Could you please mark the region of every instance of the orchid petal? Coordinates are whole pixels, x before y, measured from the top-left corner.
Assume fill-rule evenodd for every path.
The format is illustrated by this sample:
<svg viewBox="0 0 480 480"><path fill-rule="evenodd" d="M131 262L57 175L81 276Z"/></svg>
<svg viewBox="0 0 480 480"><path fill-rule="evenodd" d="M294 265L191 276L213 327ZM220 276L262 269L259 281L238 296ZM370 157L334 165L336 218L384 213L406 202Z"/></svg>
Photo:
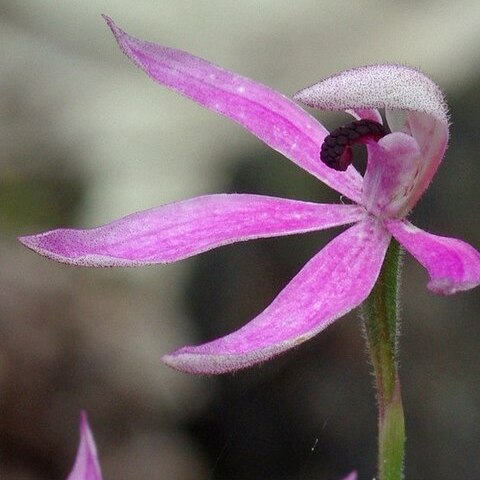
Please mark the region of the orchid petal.
<svg viewBox="0 0 480 480"><path fill-rule="evenodd" d="M185 52L136 39L123 31L109 18L104 16L123 52L155 81L174 90L211 110L223 115L240 124L268 145L278 151L334 189L355 201L359 201L361 189L361 175L353 168L349 168L347 172L341 173L331 170L320 161L320 147L328 132L318 121L285 96L263 85L231 72Z"/></svg>
<svg viewBox="0 0 480 480"><path fill-rule="evenodd" d="M468 244L458 239L433 235L418 228L405 220L391 220L386 222L386 226L392 234L427 270L430 276L430 280L427 286L432 291L439 294L451 294L456 292L473 288L480 284L480 252Z"/></svg>
<svg viewBox="0 0 480 480"><path fill-rule="evenodd" d="M358 221L366 215L365 210L358 205L319 204L258 195L238 194L220 194L204 196L170 204L133 214L103 226L87 230L59 229L36 235L20 237L20 241L35 252L61 262L82 266L134 266L177 261L226 244L258 238L272 237L325 229Z"/></svg>
<svg viewBox="0 0 480 480"><path fill-rule="evenodd" d="M82 411L80 423L80 442L74 466L67 480L102 480L102 477L100 467L98 460L97 451L94 439L88 423L88 421L86 413Z"/></svg>
<svg viewBox="0 0 480 480"><path fill-rule="evenodd" d="M351 472L348 476L343 479L344 480L357 480L357 473L358 472L355 471Z"/></svg>
<svg viewBox="0 0 480 480"><path fill-rule="evenodd" d="M413 207L428 186L444 155L447 146L449 133L447 107L441 90L435 83L418 70L401 65L383 64L362 67L339 73L297 93L294 98L310 106L325 110L342 110L357 111L363 109L383 108L389 110L407 110L406 123L400 130L413 136L421 148L423 161L420 165L418 179L409 197L408 210Z"/></svg>
<svg viewBox="0 0 480 480"><path fill-rule="evenodd" d="M367 210L375 215L387 217L403 216L408 212L407 207L411 192L415 185L419 172L419 165L421 161L421 152L415 139L403 132L395 132L381 138L378 142L373 142L368 145L368 162L364 180L362 203Z"/></svg>
<svg viewBox="0 0 480 480"><path fill-rule="evenodd" d="M422 160L417 180L414 188L410 194L409 201L407 207L409 211L417 203L419 199L431 182L445 154L447 148L449 135L449 127L448 123L421 112L411 112L408 116L406 124L406 129L415 139L420 147Z"/></svg>
<svg viewBox="0 0 480 480"><path fill-rule="evenodd" d="M263 312L239 330L224 337L200 346L187 346L169 355L163 357L164 362L176 369L192 373L215 374L241 369L269 359L274 356L298 345L322 331L334 321L356 307L368 296L378 276L391 237L378 220L371 217L367 218L339 235L314 256Z"/></svg>

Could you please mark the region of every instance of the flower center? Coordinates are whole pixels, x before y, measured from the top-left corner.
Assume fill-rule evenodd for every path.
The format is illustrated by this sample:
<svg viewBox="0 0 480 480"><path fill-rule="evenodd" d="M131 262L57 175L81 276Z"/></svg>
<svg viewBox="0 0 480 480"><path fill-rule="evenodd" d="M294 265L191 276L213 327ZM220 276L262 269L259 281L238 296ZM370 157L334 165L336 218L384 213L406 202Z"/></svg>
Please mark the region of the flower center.
<svg viewBox="0 0 480 480"><path fill-rule="evenodd" d="M331 132L325 139L321 147L320 157L321 161L329 167L339 171L345 171L352 162L352 145L362 143L367 143L370 141L377 141L381 138L389 133L388 128L375 121L363 119L363 120L354 121L346 125L340 127Z"/></svg>

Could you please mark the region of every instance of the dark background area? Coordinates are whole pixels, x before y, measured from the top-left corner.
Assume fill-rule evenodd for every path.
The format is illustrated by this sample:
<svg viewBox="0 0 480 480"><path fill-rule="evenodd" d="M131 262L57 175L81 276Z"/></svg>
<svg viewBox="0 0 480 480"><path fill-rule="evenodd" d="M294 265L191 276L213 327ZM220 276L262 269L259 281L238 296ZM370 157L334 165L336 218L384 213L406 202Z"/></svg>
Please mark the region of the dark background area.
<svg viewBox="0 0 480 480"><path fill-rule="evenodd" d="M182 345L216 338L244 324L264 308L296 273L338 230L232 245L174 265L137 269L77 270L39 258L16 243L16 236L62 225L91 226L151 206L210 192L251 192L321 202L338 202L338 195L234 125L158 87L123 59L98 14L108 13L134 35L186 49L290 94L341 68L382 61L398 61L421 67L445 88L452 120L450 147L434 181L411 215L413 223L433 233L458 237L480 247L478 132L480 113L480 6L475 2L368 2L369 8L332 2L244 2L238 5L228 2L144 2L133 9L130 2L37 2L0 1L0 86L0 475L3 480L65 479L77 449L79 411L86 408L98 445L104 479L255 480L336 479L357 468L360 480L374 478L376 457L376 417L374 391L359 318L355 311L339 320L319 336L266 364L231 375L198 378L172 371L160 362L160 356ZM401 374L407 427L406 479L414 480L480 479L480 322L479 290L439 298L426 289L427 275L419 264L405 255L402 298ZM315 114L331 129L347 121L346 114Z"/></svg>

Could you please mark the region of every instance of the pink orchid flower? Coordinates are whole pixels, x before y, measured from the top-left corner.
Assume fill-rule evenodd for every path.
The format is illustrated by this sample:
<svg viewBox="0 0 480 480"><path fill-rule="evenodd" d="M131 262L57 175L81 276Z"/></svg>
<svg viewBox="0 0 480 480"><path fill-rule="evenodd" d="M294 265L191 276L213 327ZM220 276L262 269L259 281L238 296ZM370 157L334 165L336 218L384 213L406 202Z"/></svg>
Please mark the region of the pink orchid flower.
<svg viewBox="0 0 480 480"><path fill-rule="evenodd" d="M75 462L72 471L66 480L102 480L101 472L97 454L96 444L89 426L86 412L82 411L80 421L80 441Z"/></svg>
<svg viewBox="0 0 480 480"><path fill-rule="evenodd" d="M162 358L171 367L194 373L219 373L236 370L262 362L307 340L362 303L370 293L377 279L392 236L425 267L430 277L428 288L438 294L449 294L477 286L480 282L480 253L461 240L433 235L414 226L405 218L429 184L443 157L447 146L449 127L446 104L439 87L418 70L399 65L373 65L342 72L299 92L295 98L311 106L326 110L345 110L356 119L353 123L329 133L316 119L278 92L184 52L133 38L105 17L122 51L157 82L238 123L276 150L353 202L349 204L321 204L256 195L240 194L208 195L136 213L106 225L88 230L60 229L20 238L22 242L34 251L60 262L84 266L132 266L174 262L220 246L251 239L297 234L343 225L354 224L334 239L312 258L266 309L242 328L224 337L199 346L188 346ZM355 143L367 143L369 164L363 178L351 163L351 146ZM385 109L389 127L384 126L378 109Z"/></svg>

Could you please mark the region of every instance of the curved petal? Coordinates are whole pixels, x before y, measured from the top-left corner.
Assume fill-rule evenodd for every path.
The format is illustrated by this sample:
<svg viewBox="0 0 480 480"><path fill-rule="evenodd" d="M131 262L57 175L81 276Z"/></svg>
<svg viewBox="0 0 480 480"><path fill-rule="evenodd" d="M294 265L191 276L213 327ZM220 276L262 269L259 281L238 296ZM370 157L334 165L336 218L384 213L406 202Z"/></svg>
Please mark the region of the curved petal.
<svg viewBox="0 0 480 480"><path fill-rule="evenodd" d="M333 171L320 162L320 147L328 132L318 121L285 96L263 85L229 71L182 51L143 41L130 36L119 28L110 18L104 16L123 52L155 81L178 92L205 107L236 121L264 142L287 157L331 187L355 201L359 200L361 188L361 177L355 169L351 167L345 174Z"/></svg>
<svg viewBox="0 0 480 480"><path fill-rule="evenodd" d="M169 355L163 357L164 362L176 369L192 373L215 374L241 369L262 362L307 340L323 330L334 321L359 305L369 294L378 276L391 236L376 219L368 218L347 230L326 245L323 250L310 260L297 275L262 313L239 330L224 337L200 346L187 346Z"/></svg>
<svg viewBox="0 0 480 480"><path fill-rule="evenodd" d="M449 126L447 122L440 120L421 112L409 112L405 126L405 130L413 136L417 142L420 148L422 161L419 166L420 166L418 177L415 185L410 195L407 207L408 211L416 204L421 196L428 187L444 156L448 145L449 131Z"/></svg>
<svg viewBox="0 0 480 480"><path fill-rule="evenodd" d="M430 276L430 280L427 286L432 291L439 294L451 294L456 292L473 288L480 284L480 253L470 245L458 239L434 235L417 228L409 222L404 220L391 220L386 223L388 229L392 234L427 270Z"/></svg>
<svg viewBox="0 0 480 480"><path fill-rule="evenodd" d="M344 110L357 111L379 108L390 110L403 110L408 112L401 130L413 136L421 149L422 158L416 183L411 192L408 203L408 209L412 208L428 186L444 155L447 146L449 133L447 108L443 94L438 86L420 71L403 65L383 64L362 67L339 73L297 93L294 98L310 106L325 110Z"/></svg>
<svg viewBox="0 0 480 480"><path fill-rule="evenodd" d="M258 195L238 194L221 194L200 197L170 204L133 214L103 226L87 230L59 229L40 234L21 237L20 241L35 252L61 262L75 265L99 267L110 266L133 266L174 262L223 245L257 238L279 236L318 230L354 222L366 216L365 209L356 205L318 204Z"/></svg>
<svg viewBox="0 0 480 480"><path fill-rule="evenodd" d="M421 160L421 152L415 139L403 132L394 132L383 137L377 142L371 142L368 146L368 161L364 181L362 203L367 210L377 216L386 217L402 216L406 215L411 192L417 181Z"/></svg>
<svg viewBox="0 0 480 480"><path fill-rule="evenodd" d="M348 476L343 479L344 480L357 480L357 473L358 472L355 471L351 472Z"/></svg>
<svg viewBox="0 0 480 480"><path fill-rule="evenodd" d="M98 460L97 451L94 439L89 426L86 413L82 411L80 423L80 442L74 466L67 479L68 480L102 480L102 477L100 467Z"/></svg>

